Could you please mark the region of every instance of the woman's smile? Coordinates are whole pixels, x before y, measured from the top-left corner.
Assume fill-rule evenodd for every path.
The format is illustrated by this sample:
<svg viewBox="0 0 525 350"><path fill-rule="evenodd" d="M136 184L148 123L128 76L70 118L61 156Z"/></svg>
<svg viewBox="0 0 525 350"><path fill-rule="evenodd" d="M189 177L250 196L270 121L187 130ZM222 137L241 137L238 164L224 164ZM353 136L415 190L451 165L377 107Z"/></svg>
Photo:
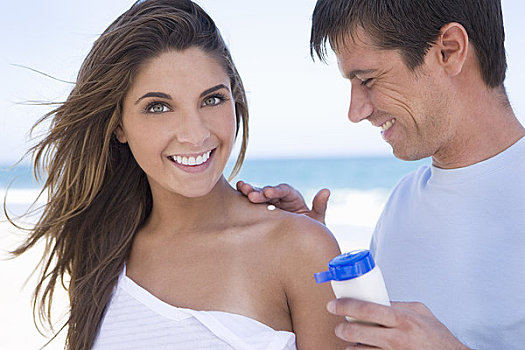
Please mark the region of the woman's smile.
<svg viewBox="0 0 525 350"><path fill-rule="evenodd" d="M172 155L167 157L175 166L184 171L190 173L197 173L205 171L208 168L212 161L215 149L213 149L208 151L190 155Z"/></svg>

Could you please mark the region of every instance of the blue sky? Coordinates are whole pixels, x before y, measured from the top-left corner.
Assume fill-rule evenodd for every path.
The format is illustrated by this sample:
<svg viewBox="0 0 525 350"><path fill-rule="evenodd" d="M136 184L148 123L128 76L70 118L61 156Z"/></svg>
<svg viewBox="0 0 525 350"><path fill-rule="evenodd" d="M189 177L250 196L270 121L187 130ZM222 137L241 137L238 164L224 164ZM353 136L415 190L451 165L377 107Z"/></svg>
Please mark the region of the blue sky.
<svg viewBox="0 0 525 350"><path fill-rule="evenodd" d="M383 142L377 129L366 123L352 124L345 118L349 96L349 85L340 76L334 61L327 65L310 60L308 45L311 13L316 0L273 0L257 1L235 0L197 0L215 20L227 42L246 86L251 112L251 131L248 157L324 156L390 154L390 147ZM0 56L0 75L2 82L0 89L0 164L16 161L28 147L27 138L29 129L39 116L48 110L43 107L34 107L18 104L28 100L61 101L72 87L19 67L12 64L28 66L66 81L74 81L78 68L97 36L121 13L134 3L129 0L92 0L88 1L64 0L2 2L0 6L0 29L2 33L2 48ZM511 102L519 119L525 123L525 102L522 83L525 79L525 24L523 20L525 4L518 0L502 0L507 38L506 44L509 66L506 83Z"/></svg>

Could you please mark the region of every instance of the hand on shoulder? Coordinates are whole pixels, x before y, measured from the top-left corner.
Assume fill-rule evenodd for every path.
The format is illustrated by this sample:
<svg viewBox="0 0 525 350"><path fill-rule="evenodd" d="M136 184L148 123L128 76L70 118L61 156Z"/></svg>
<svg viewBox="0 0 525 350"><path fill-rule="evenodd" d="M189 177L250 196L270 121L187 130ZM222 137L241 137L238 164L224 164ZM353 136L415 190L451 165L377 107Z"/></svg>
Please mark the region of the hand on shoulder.
<svg viewBox="0 0 525 350"><path fill-rule="evenodd" d="M281 209L298 214L302 214L318 221L324 224L328 200L331 192L327 189L320 190L315 196L312 203L311 211L306 204L303 197L299 191L287 184L280 184L276 186L266 186L262 188L255 187L250 184L243 181L238 181L236 185L238 191L248 198L253 203L270 203Z"/></svg>

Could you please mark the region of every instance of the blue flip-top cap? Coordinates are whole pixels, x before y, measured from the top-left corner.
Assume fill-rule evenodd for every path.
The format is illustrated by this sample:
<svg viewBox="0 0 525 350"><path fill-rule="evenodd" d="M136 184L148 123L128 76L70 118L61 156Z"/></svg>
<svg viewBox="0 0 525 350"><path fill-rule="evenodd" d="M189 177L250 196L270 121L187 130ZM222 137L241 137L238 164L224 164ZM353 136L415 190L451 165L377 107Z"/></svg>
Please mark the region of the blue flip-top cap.
<svg viewBox="0 0 525 350"><path fill-rule="evenodd" d="M333 280L338 281L342 281L355 278L365 274L370 271L375 267L375 262L369 250L356 250L337 256L330 261L328 265L328 271L325 271L315 274L315 279L317 283L322 283Z"/></svg>

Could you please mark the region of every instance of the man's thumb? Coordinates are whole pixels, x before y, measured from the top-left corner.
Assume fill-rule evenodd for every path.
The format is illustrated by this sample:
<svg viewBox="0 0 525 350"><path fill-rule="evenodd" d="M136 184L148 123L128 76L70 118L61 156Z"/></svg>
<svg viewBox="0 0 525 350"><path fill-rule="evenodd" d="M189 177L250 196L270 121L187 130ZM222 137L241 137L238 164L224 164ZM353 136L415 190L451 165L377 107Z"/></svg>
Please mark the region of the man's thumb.
<svg viewBox="0 0 525 350"><path fill-rule="evenodd" d="M327 189L321 189L315 196L313 200L312 207L312 218L313 218L325 225L325 217L327 208L327 204L330 196L330 191Z"/></svg>

